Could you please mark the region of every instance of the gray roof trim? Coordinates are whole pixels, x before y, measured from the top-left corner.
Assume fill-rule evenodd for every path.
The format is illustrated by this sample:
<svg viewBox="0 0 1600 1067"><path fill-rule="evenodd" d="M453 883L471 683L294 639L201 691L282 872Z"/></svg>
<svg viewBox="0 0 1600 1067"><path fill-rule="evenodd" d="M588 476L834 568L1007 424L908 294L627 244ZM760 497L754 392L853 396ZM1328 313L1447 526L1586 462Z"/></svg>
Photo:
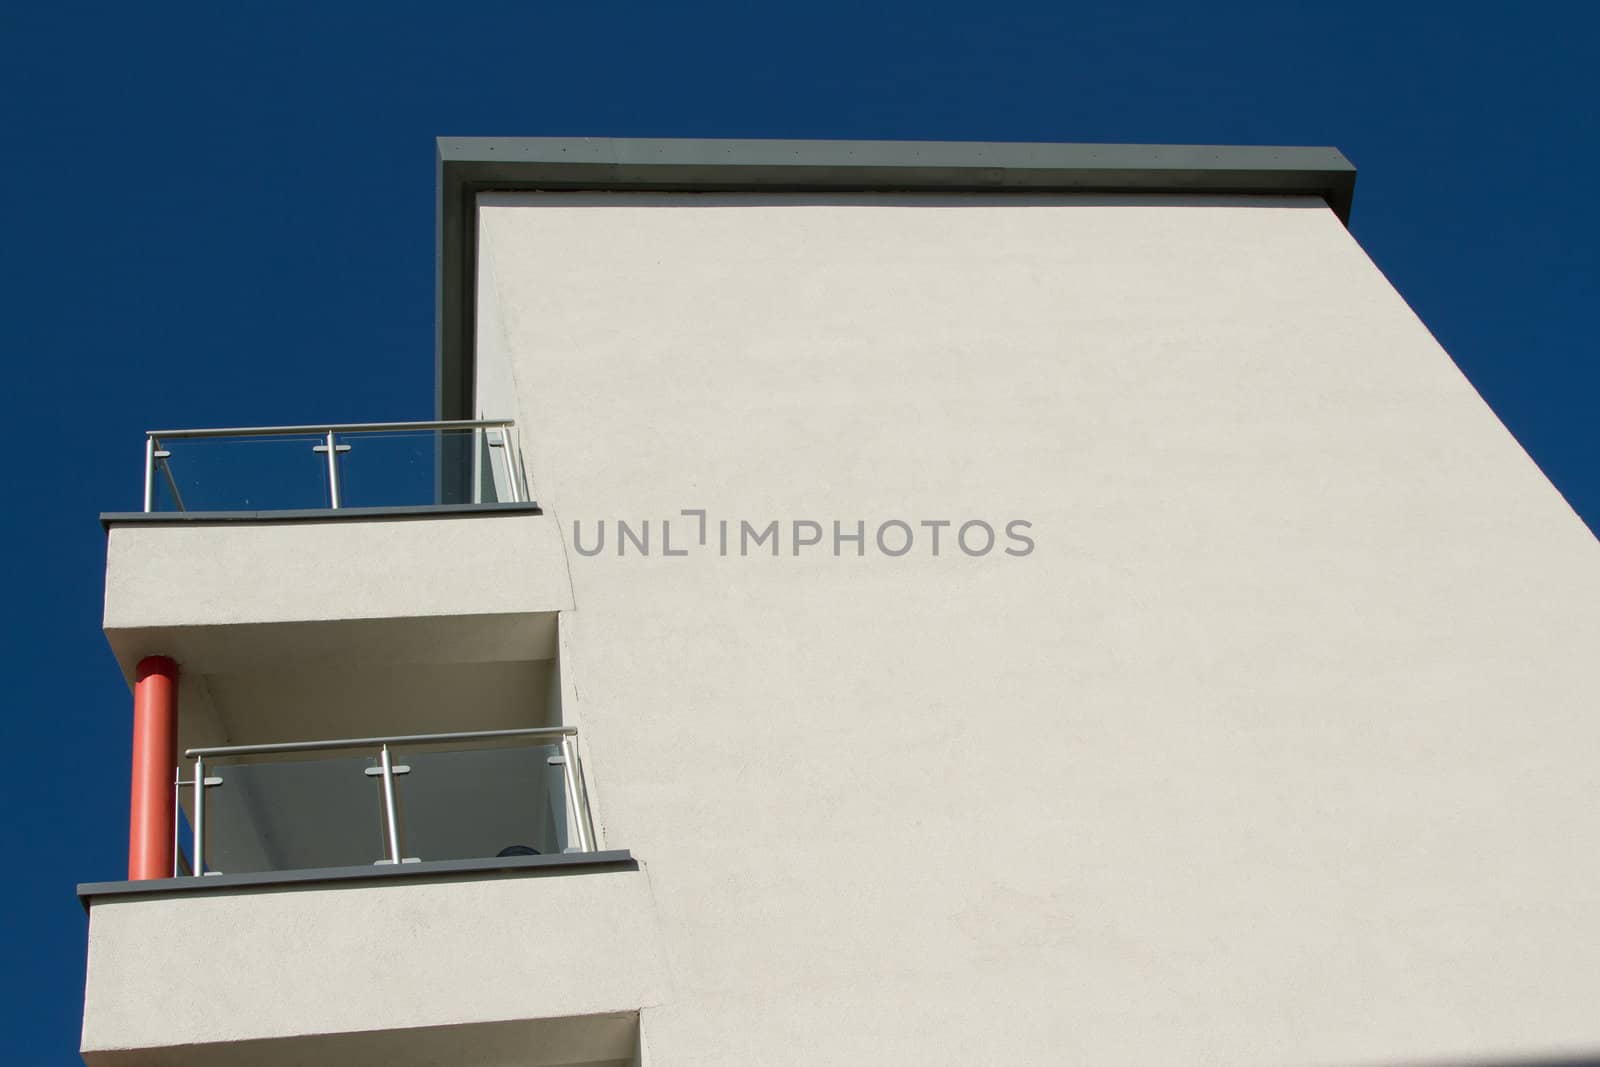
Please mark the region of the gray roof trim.
<svg viewBox="0 0 1600 1067"><path fill-rule="evenodd" d="M811 192L1043 192L1286 195L1319 196L1347 223L1357 170L1335 148L1041 143L442 137L437 140L438 170L436 325L436 399L438 419L472 418L477 194L488 191L569 190Z"/></svg>
<svg viewBox="0 0 1600 1067"><path fill-rule="evenodd" d="M637 869L637 863L627 849L594 852L434 861L380 866L373 865L345 867L155 879L148 880L84 883L77 886L77 896L86 911L92 904L106 900L159 896L182 896L345 883L362 884L471 877L572 874L592 869Z"/></svg>

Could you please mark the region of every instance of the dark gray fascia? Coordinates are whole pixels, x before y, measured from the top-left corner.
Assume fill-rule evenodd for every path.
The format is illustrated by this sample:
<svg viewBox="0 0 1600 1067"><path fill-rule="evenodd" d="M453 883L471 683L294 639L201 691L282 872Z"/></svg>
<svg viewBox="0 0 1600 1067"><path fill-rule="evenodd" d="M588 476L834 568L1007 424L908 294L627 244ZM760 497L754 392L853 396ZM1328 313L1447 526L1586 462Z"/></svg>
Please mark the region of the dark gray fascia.
<svg viewBox="0 0 1600 1067"><path fill-rule="evenodd" d="M637 869L637 863L627 849L594 852L434 861L396 865L374 865L175 878L78 884L77 895L86 911L95 902L112 899L233 892L340 883L358 885L402 881L433 881L456 878L572 874L599 869Z"/></svg>
<svg viewBox="0 0 1600 1067"><path fill-rule="evenodd" d="M1336 148L963 142L440 137L437 142L438 180L436 321L437 335L436 391L438 419L472 418L477 195L482 192L548 190L721 192L1034 192L1284 195L1319 196L1348 224L1356 169Z"/></svg>
<svg viewBox="0 0 1600 1067"><path fill-rule="evenodd" d="M539 505L533 502L499 502L494 503L303 509L229 511L157 512L107 512L100 515L101 526L107 530L120 525L168 525L246 523L316 523L408 519L454 518L471 515L544 514Z"/></svg>

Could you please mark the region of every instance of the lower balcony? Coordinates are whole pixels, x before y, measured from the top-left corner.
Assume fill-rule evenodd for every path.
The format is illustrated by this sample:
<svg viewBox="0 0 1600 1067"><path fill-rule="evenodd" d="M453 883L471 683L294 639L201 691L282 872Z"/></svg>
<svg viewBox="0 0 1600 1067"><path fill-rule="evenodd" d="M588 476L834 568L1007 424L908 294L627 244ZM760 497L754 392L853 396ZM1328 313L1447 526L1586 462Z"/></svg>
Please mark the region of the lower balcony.
<svg viewBox="0 0 1600 1067"><path fill-rule="evenodd" d="M380 1063L627 1064L636 1054L637 1011L660 998L662 965L645 877L627 851L601 851L590 812L576 729L559 727L192 748L174 786L179 813L174 878L80 885L91 928L82 1053L89 1064Z"/></svg>

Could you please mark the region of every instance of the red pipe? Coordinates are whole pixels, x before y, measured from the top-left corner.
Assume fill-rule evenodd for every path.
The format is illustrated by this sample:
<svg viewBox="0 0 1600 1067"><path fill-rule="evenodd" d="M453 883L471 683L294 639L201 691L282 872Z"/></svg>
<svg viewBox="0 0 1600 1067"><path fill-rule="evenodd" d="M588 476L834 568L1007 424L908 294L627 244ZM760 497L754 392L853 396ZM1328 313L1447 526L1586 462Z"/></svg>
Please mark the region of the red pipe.
<svg viewBox="0 0 1600 1067"><path fill-rule="evenodd" d="M135 681L128 880L167 878L173 875L175 819L174 773L177 759L178 663L165 656L148 656L137 665Z"/></svg>

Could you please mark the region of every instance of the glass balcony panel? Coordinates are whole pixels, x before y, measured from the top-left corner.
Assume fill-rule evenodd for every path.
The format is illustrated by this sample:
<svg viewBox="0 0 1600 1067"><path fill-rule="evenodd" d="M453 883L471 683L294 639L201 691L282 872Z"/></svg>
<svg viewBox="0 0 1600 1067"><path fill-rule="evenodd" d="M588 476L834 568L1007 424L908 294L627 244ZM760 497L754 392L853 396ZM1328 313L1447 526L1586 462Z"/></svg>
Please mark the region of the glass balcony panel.
<svg viewBox="0 0 1600 1067"><path fill-rule="evenodd" d="M512 453L515 443L513 433L506 426L469 429L446 429L429 432L426 462L428 501L449 504L512 502L521 499L512 481L518 477ZM345 457L348 461L355 454L359 443L352 434L353 448Z"/></svg>
<svg viewBox="0 0 1600 1067"><path fill-rule="evenodd" d="M186 876L193 873L192 856L192 845L193 841L192 828L187 811L187 806L190 802L189 790L185 788L179 796L175 814L177 825L177 832L175 844L175 876Z"/></svg>
<svg viewBox="0 0 1600 1067"><path fill-rule="evenodd" d="M342 508L426 506L525 501L514 430L501 426L477 427L458 424L429 428L418 425L386 429L351 426L335 432L338 503ZM333 506L325 432L301 432L292 432L163 437L149 477L150 511L322 510Z"/></svg>
<svg viewBox="0 0 1600 1067"><path fill-rule="evenodd" d="M152 482L153 495L152 508L157 511L206 511L320 509L330 507L326 455L313 450L324 441L319 435L287 435L163 439L160 447L171 455L158 463Z"/></svg>
<svg viewBox="0 0 1600 1067"><path fill-rule="evenodd" d="M398 751L395 760L411 769L396 778L406 857L422 860L489 858L505 855L558 854L576 842L569 833L569 818L560 744L504 743L492 746L408 748Z"/></svg>
<svg viewBox="0 0 1600 1067"><path fill-rule="evenodd" d="M493 427L485 429L453 429L349 432L337 435L339 446L349 449L340 453L340 494L343 507L414 506L515 501L507 429Z"/></svg>
<svg viewBox="0 0 1600 1067"><path fill-rule="evenodd" d="M339 466L341 507L425 506L436 503L441 439L450 435L445 431L421 430L338 434L337 442L349 450L341 453Z"/></svg>
<svg viewBox="0 0 1600 1067"><path fill-rule="evenodd" d="M237 873L367 865L387 858L380 778L365 771L378 765L377 756L364 754L317 759L306 755L300 758L252 757L235 762L207 763L206 774L222 778L222 783L206 788L204 856L207 872Z"/></svg>

